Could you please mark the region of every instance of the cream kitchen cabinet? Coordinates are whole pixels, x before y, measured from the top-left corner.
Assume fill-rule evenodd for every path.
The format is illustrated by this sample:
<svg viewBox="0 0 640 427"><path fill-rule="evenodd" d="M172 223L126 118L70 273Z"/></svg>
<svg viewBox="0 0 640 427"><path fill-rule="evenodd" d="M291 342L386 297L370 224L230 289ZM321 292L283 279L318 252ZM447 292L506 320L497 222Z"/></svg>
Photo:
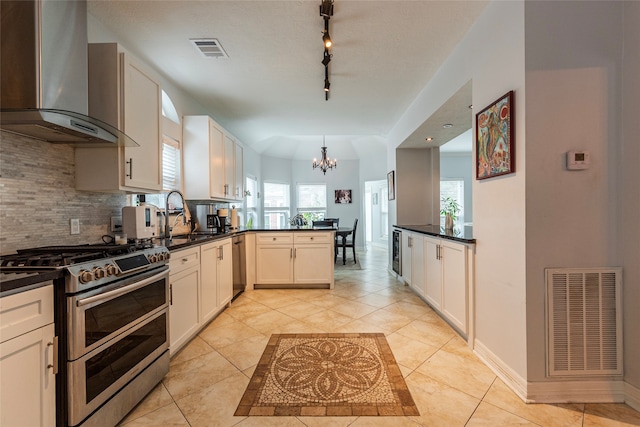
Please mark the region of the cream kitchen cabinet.
<svg viewBox="0 0 640 427"><path fill-rule="evenodd" d="M160 192L162 188L162 173L161 88L158 76L145 65L115 43L89 44L89 114L121 130L134 140L140 146L134 147L128 146L109 148L76 148L76 186L77 190L100 191L122 191L134 193Z"/></svg>
<svg viewBox="0 0 640 427"><path fill-rule="evenodd" d="M224 239L201 245L201 286L200 301L201 323L204 324L210 320L223 309L225 305L231 301L233 289L233 272L231 239Z"/></svg>
<svg viewBox="0 0 640 427"><path fill-rule="evenodd" d="M184 171L185 185L185 199L241 200L243 196L235 182L238 168L242 169L242 159L237 163L236 155L242 153L234 139L218 124L208 116L185 116L183 120L183 149L184 161L187 166Z"/></svg>
<svg viewBox="0 0 640 427"><path fill-rule="evenodd" d="M55 404L55 386L57 367L57 341L54 330L53 317L54 305L52 284L5 297L0 299L0 329L1 333L0 352L0 393L2 397L0 405L0 426L55 426L56 411Z"/></svg>
<svg viewBox="0 0 640 427"><path fill-rule="evenodd" d="M172 252L170 260L170 305L169 309L170 319L170 352L172 356L195 335L200 326L200 246Z"/></svg>
<svg viewBox="0 0 640 427"><path fill-rule="evenodd" d="M236 142L235 145L235 156L234 160L235 164L234 191L235 199L242 200L244 197L244 183L243 152L243 148L240 144Z"/></svg>
<svg viewBox="0 0 640 427"><path fill-rule="evenodd" d="M463 334L468 334L469 290L470 271L469 266L472 248L468 245L445 239L425 237L425 250L426 292L425 296L426 300Z"/></svg>
<svg viewBox="0 0 640 427"><path fill-rule="evenodd" d="M415 292L424 298L425 292L424 243L423 236L420 234L403 231L403 240L406 244L403 243L403 258L408 257L407 261L403 263L403 278Z"/></svg>
<svg viewBox="0 0 640 427"><path fill-rule="evenodd" d="M286 287L299 285L306 286L328 285L331 290L334 285L334 265L333 232L278 232L256 233L256 285L281 286Z"/></svg>

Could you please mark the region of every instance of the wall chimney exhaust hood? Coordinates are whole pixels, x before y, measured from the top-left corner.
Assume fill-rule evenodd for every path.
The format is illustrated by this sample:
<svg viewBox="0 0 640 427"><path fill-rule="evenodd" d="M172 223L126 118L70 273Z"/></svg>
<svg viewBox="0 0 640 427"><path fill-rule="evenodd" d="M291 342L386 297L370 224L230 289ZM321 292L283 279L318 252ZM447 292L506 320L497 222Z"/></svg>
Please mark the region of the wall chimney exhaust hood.
<svg viewBox="0 0 640 427"><path fill-rule="evenodd" d="M0 130L55 143L71 144L75 146L94 147L139 146L136 142L114 127L99 120L88 116L88 62L87 9L85 1L27 0L9 1L1 0L0 5L1 9L0 38Z"/></svg>

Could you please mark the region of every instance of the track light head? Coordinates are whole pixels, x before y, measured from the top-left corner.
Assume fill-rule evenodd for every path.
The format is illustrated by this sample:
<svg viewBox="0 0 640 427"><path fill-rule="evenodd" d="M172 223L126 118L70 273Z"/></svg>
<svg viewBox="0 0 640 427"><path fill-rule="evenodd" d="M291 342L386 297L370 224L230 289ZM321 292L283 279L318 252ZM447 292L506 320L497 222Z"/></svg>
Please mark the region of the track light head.
<svg viewBox="0 0 640 427"><path fill-rule="evenodd" d="M329 17L333 15L333 0L322 0L322 2L320 6L320 16L322 16L326 18L324 19L329 19Z"/></svg>
<svg viewBox="0 0 640 427"><path fill-rule="evenodd" d="M322 62L321 62L326 68L331 60L331 55L325 50L324 56Z"/></svg>
<svg viewBox="0 0 640 427"><path fill-rule="evenodd" d="M332 41L329 35L328 31L324 31L326 32L323 32L323 37L322 37L325 48L330 48L332 45Z"/></svg>

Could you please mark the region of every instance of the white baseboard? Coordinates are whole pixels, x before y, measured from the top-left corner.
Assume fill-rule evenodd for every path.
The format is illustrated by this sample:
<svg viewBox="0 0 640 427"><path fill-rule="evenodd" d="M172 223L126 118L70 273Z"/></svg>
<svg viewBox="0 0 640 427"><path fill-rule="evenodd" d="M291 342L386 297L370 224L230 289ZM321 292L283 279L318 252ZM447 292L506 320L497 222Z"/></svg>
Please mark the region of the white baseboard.
<svg viewBox="0 0 640 427"><path fill-rule="evenodd" d="M589 380L581 381L569 380L567 381L556 381L534 382L528 383L527 390L528 401L535 403L621 403L625 401L625 383L621 380Z"/></svg>
<svg viewBox="0 0 640 427"><path fill-rule="evenodd" d="M525 402L530 403L527 399L527 381L514 371L477 339L475 339L473 349L475 354L518 396Z"/></svg>
<svg viewBox="0 0 640 427"><path fill-rule="evenodd" d="M527 382L478 340L474 341L474 353L517 395L526 403L620 403L624 402L636 410L640 411L640 389L618 379L601 379L577 381L573 380L561 380L538 382Z"/></svg>
<svg viewBox="0 0 640 427"><path fill-rule="evenodd" d="M628 383L625 383L625 403L634 409L640 412L640 389Z"/></svg>

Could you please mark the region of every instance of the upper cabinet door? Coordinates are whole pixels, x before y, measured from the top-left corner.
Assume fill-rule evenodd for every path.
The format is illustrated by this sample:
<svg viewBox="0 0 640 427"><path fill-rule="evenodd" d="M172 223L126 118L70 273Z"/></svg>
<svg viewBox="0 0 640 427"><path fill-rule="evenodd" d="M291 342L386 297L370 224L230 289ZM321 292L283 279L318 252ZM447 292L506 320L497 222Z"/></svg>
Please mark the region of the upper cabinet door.
<svg viewBox="0 0 640 427"><path fill-rule="evenodd" d="M185 116L183 120L184 189L186 199L210 199L224 201L240 200L243 194L235 182L237 174L236 162L237 146L232 136L227 133L222 127L209 117L203 116Z"/></svg>
<svg viewBox="0 0 640 427"><path fill-rule="evenodd" d="M115 43L89 44L89 115L110 124L124 132L137 143L139 147L87 148L76 147L75 152L76 162L76 188L80 190L114 192L121 191L132 193L157 192L162 191L161 122L161 87L158 77L146 66Z"/></svg>
<svg viewBox="0 0 640 427"><path fill-rule="evenodd" d="M162 190L161 135L161 89L160 85L150 72L140 62L130 55L121 52L122 73L124 82L123 106L124 122L124 132L138 143L140 147L125 147L124 152L124 185L128 187L143 188L151 190Z"/></svg>

